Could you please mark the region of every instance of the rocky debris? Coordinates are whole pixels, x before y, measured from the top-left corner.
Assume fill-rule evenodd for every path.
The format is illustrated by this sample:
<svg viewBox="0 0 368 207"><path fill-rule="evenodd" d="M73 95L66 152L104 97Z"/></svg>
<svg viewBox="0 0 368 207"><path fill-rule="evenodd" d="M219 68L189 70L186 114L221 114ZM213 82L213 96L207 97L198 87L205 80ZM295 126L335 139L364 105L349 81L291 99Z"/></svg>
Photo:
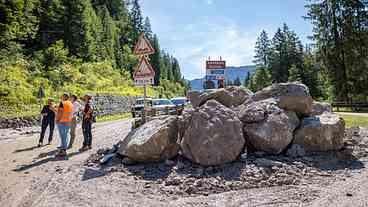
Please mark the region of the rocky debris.
<svg viewBox="0 0 368 207"><path fill-rule="evenodd" d="M302 157L306 155L306 153L303 147L297 144L293 144L287 151L286 155L293 158Z"/></svg>
<svg viewBox="0 0 368 207"><path fill-rule="evenodd" d="M195 110L191 111L190 118L188 121L186 129L181 133L180 144L183 156L191 160L196 163L206 166L213 165L218 165L233 161L236 159L243 149L245 142L242 131L242 124L233 111L214 100L210 100L200 107Z"/></svg>
<svg viewBox="0 0 368 207"><path fill-rule="evenodd" d="M134 161L141 162L162 161L176 156L179 150L179 146L177 143L177 132L178 128L177 123L177 116L166 116L148 122L140 127L130 132L119 144L119 148L118 153L123 156L127 157Z"/></svg>
<svg viewBox="0 0 368 207"><path fill-rule="evenodd" d="M294 144L298 144L304 148L306 152L314 152L329 151L338 150L343 147L343 142L345 127L345 121L336 114L332 113L323 113L322 115L303 118L301 124L300 128L296 130L295 135Z"/></svg>
<svg viewBox="0 0 368 207"><path fill-rule="evenodd" d="M344 140L345 144L344 148L350 149L352 151L351 154L354 157L359 158L364 157L368 157L368 128L356 127L352 127L354 128L347 129L346 132L345 138Z"/></svg>
<svg viewBox="0 0 368 207"><path fill-rule="evenodd" d="M273 98L278 101L278 106L283 109L290 111L293 111L299 114L305 115L309 115L312 111L312 106L313 100L309 93L309 89L304 84L294 83L281 83L277 84L274 84L256 93L252 97L250 102L253 101L257 102L258 101Z"/></svg>
<svg viewBox="0 0 368 207"><path fill-rule="evenodd" d="M275 105L275 102L271 101L262 101L253 103L249 106L250 107L241 113L241 118L244 122L244 132L247 142L253 146L256 150L265 152L273 154L279 154L286 149L287 146L292 142L293 138L293 131L297 128L299 124L299 120L295 112L287 111L284 110Z"/></svg>
<svg viewBox="0 0 368 207"><path fill-rule="evenodd" d="M322 102L318 102L314 101L312 105L312 111L311 115L314 116L320 115L324 113L325 112L333 112L332 107L329 103Z"/></svg>
<svg viewBox="0 0 368 207"><path fill-rule="evenodd" d="M192 104L194 108L199 107L204 104L209 100L215 100L227 107L232 107L237 106L241 104L251 97L253 93L247 89L242 87L233 86L222 89L213 89L202 91L204 92L192 91L188 92L188 97Z"/></svg>
<svg viewBox="0 0 368 207"><path fill-rule="evenodd" d="M40 124L40 117L38 116L30 116L32 117L27 117L9 118L0 118L0 129L4 129L9 128L17 129L27 127L35 126Z"/></svg>

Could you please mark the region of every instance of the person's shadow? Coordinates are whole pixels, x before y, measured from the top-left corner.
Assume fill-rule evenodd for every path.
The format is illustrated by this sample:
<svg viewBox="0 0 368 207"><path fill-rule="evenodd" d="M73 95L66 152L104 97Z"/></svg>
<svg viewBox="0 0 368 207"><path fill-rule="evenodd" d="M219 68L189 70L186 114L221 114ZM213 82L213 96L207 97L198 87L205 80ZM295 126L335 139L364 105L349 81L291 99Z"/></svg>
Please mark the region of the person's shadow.
<svg viewBox="0 0 368 207"><path fill-rule="evenodd" d="M58 151L59 150L51 150L51 151L44 153L39 154L37 158L35 159L41 159L41 160L36 161L29 164L24 164L19 166L12 171L19 172L20 172L28 170L33 168L47 163L51 161L63 161L67 160L72 157L78 155L82 153L82 152L79 151L68 154L66 157L57 157L56 155ZM41 158L46 158L44 159Z"/></svg>
<svg viewBox="0 0 368 207"><path fill-rule="evenodd" d="M24 148L22 149L18 149L13 152L13 153L17 153L29 151L32 151L39 148L38 146L33 146L31 147Z"/></svg>

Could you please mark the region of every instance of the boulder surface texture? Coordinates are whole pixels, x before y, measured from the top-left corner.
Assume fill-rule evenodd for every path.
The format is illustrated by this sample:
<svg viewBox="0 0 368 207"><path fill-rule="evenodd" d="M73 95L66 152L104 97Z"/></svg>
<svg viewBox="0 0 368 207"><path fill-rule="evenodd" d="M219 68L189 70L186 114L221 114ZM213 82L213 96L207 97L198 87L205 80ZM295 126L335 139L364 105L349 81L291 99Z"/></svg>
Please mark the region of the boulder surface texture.
<svg viewBox="0 0 368 207"><path fill-rule="evenodd" d="M294 144L298 144L304 148L306 152L320 152L338 150L343 147L343 141L345 129L345 121L336 114L332 113L323 113L322 115L310 117L307 117L302 120L300 128L296 130L295 135Z"/></svg>
<svg viewBox="0 0 368 207"><path fill-rule="evenodd" d="M184 156L194 162L205 166L218 165L234 161L243 150L245 141L242 130L242 124L233 111L218 102L214 100L210 100L200 107L195 110L190 111L191 115L190 116L186 115L185 125L187 126L181 134L180 144L183 156Z"/></svg>
<svg viewBox="0 0 368 207"><path fill-rule="evenodd" d="M180 147L177 143L178 132L177 120L177 116L167 116L161 118L155 119L130 132L119 144L119 148L118 153L131 159L138 162L148 162L161 161L175 157L178 153Z"/></svg>

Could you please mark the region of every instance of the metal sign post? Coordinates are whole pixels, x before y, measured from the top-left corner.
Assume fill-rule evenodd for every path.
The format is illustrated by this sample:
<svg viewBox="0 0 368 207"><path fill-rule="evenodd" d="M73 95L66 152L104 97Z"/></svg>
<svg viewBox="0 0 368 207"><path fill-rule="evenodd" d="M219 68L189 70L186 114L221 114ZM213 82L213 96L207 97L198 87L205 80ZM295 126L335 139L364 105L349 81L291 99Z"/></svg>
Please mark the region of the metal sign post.
<svg viewBox="0 0 368 207"><path fill-rule="evenodd" d="M151 85L154 84L154 78L155 74L154 70L150 64L148 55L156 53L150 42L145 38L144 33L142 33L139 37L138 41L134 49L134 54L138 56L140 60L138 65L134 72L133 76L134 78L134 82L136 86L143 86L144 94L143 101L144 101L143 105L142 122L145 123L146 121L146 117L147 101L146 103L147 95L147 85Z"/></svg>

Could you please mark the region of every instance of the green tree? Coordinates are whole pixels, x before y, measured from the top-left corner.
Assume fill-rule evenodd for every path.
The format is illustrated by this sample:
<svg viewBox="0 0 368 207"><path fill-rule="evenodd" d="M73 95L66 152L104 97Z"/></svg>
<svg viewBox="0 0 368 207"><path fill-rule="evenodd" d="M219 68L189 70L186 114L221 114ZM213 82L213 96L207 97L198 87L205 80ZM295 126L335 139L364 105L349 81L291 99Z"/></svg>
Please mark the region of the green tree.
<svg viewBox="0 0 368 207"><path fill-rule="evenodd" d="M130 16L132 24L133 30L133 42L136 42L138 39L139 35L143 32L144 32L143 18L140 5L139 2L139 0L133 0L132 3L132 7L130 12Z"/></svg>
<svg viewBox="0 0 368 207"><path fill-rule="evenodd" d="M271 79L271 75L268 69L263 67L261 67L257 69L255 73L252 77L249 86L250 90L254 91L255 92L260 90L272 84Z"/></svg>
<svg viewBox="0 0 368 207"><path fill-rule="evenodd" d="M154 81L156 86L157 86L160 84L161 68L162 64L160 64L161 55L161 51L158 38L156 34L153 37L153 43L152 45L155 50L155 53L150 56L152 67L154 68L155 72L155 77Z"/></svg>
<svg viewBox="0 0 368 207"><path fill-rule="evenodd" d="M239 77L237 77L234 81L233 85L234 84L236 86L241 86L242 85Z"/></svg>
<svg viewBox="0 0 368 207"><path fill-rule="evenodd" d="M258 38L256 43L255 50L254 63L256 63L258 67L259 66L264 67L268 67L269 65L269 61L270 49L271 43L268 37L267 31L263 30Z"/></svg>
<svg viewBox="0 0 368 207"><path fill-rule="evenodd" d="M250 71L248 71L246 76L244 80L243 86L246 87L248 87L250 83L251 77Z"/></svg>
<svg viewBox="0 0 368 207"><path fill-rule="evenodd" d="M153 41L153 37L154 38L152 30L150 21L149 17L146 17L144 21L143 28L145 35L149 40Z"/></svg>
<svg viewBox="0 0 368 207"><path fill-rule="evenodd" d="M314 26L314 33L313 38L316 42L316 46L318 51L319 57L325 69L332 87L331 96L338 101L348 101L352 99L357 99L366 101L368 96L367 92L368 86L367 87L368 76L364 69L368 67L367 57L368 47L368 30L366 26L368 23L368 2L361 0L323 0L325 1L313 2L307 5L308 11L306 19L310 20Z"/></svg>

